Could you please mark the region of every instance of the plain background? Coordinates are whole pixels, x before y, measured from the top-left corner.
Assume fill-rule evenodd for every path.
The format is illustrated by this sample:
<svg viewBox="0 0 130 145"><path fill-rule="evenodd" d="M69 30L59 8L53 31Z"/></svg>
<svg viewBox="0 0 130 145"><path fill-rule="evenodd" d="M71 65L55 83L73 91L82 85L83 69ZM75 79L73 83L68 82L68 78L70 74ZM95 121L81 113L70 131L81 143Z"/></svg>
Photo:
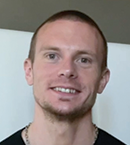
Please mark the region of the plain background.
<svg viewBox="0 0 130 145"><path fill-rule="evenodd" d="M130 44L130 0L0 0L0 28L4 28L8 29L17 30L27 31L34 32L37 27L48 17L56 12L63 10L72 9L79 10L86 13L87 14L93 18L98 24L101 28L105 35L109 43L110 42L114 42Z"/></svg>

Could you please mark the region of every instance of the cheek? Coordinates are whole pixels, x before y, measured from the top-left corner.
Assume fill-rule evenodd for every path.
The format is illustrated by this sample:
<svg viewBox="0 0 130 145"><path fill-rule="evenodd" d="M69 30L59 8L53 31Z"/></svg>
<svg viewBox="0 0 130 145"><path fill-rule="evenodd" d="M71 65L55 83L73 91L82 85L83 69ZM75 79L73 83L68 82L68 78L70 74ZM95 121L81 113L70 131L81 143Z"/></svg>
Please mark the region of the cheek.
<svg viewBox="0 0 130 145"><path fill-rule="evenodd" d="M38 63L40 64L34 67L34 71L33 76L34 74L34 79L38 79L38 81L42 81L43 79L46 80L46 78L51 76L53 73L53 67L50 65L42 64Z"/></svg>
<svg viewBox="0 0 130 145"><path fill-rule="evenodd" d="M93 71L95 70L91 71L86 71L84 74L83 72L81 78L80 76L81 80L80 81L82 82L84 93L88 93L86 94L91 93L97 92L99 84L99 82L100 78L99 80L100 77L98 73L95 73L98 71Z"/></svg>
<svg viewBox="0 0 130 145"><path fill-rule="evenodd" d="M34 65L33 72L33 85L35 94L39 93L37 94L39 95L44 93L44 91L46 91L51 84L53 80L54 76L55 78L56 72L52 71L55 70L54 65L42 64L38 63L40 64L36 63L39 65Z"/></svg>
<svg viewBox="0 0 130 145"><path fill-rule="evenodd" d="M46 84L48 76L48 72L47 74L45 70L47 69L43 69L45 68L41 66L41 65L39 66L35 66L33 70L33 85L34 95L37 96L41 96L45 90L46 88L45 84Z"/></svg>
<svg viewBox="0 0 130 145"><path fill-rule="evenodd" d="M92 107L95 101L98 89L98 80L96 78L92 77L86 77L88 78L84 79L84 83L82 84L84 84L83 88L83 92L81 98L79 102L82 104L86 105L84 106L88 106Z"/></svg>

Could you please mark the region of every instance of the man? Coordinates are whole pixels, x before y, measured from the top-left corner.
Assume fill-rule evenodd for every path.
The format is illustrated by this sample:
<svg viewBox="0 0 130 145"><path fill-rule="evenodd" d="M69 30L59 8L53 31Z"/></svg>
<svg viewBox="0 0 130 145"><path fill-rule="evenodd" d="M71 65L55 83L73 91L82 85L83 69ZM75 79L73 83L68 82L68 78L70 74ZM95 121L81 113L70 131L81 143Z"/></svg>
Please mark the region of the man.
<svg viewBox="0 0 130 145"><path fill-rule="evenodd" d="M33 85L33 89L35 100L35 113L33 122L23 129L14 134L2 142L1 145L40 145L90 145L121 145L125 144L113 137L104 131L96 127L92 122L92 108L95 102L97 93L102 93L109 79L110 73L109 69L107 67L107 44L104 36L95 22L89 16L77 11L63 11L54 15L44 22L36 31L33 36L30 49L29 56L25 61L24 66L26 78L29 85Z"/></svg>

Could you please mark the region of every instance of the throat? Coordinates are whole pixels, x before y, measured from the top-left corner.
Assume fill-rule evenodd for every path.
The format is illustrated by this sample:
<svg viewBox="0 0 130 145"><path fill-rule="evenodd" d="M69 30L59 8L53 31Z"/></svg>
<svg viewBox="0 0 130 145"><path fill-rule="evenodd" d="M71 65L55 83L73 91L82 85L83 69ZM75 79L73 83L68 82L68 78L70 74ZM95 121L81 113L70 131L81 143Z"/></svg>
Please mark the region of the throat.
<svg viewBox="0 0 130 145"><path fill-rule="evenodd" d="M66 124L60 124L60 128L54 127L47 130L46 130L46 134L45 131L41 136L41 133L35 132L30 133L31 131L30 126L34 127L33 126L33 122L32 124L30 124L25 128L25 132L24 136L26 145L45 145L43 144L52 145L85 145L94 145L95 142L98 136L98 129L95 124L94 126L93 124L93 130L90 130L89 133L88 133L87 129L86 132L79 131L75 123L75 127L73 128ZM44 128L46 129L46 127ZM44 135L44 139L43 137Z"/></svg>

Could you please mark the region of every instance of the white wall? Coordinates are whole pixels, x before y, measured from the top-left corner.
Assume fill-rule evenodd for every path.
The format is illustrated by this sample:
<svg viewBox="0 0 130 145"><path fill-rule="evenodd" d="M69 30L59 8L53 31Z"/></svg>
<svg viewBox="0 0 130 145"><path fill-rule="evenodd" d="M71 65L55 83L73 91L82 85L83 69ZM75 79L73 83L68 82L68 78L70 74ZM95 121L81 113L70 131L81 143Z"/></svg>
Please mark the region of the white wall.
<svg viewBox="0 0 130 145"><path fill-rule="evenodd" d="M98 95L97 98L96 104L95 104L93 113L94 121L100 127L104 129L115 136L116 137L128 144L130 144L130 45L120 44L109 43L108 48L109 48L108 63L108 67L110 68L111 72L110 80L105 90L102 94Z"/></svg>
<svg viewBox="0 0 130 145"><path fill-rule="evenodd" d="M33 103L32 88L28 86L25 80L23 67L23 63L28 53L30 42L30 38L31 40L32 33L22 32L18 31L0 30L0 141L20 128L27 124L32 120L33 116Z"/></svg>
<svg viewBox="0 0 130 145"><path fill-rule="evenodd" d="M32 33L16 31L6 30L1 29L0 32L0 141L7 137L9 135L28 124L33 118L33 112L34 108L33 104L34 102L32 92L32 88L28 86L25 80L23 68L23 63L28 53ZM130 140L129 136L130 130L130 109L129 111L130 105L130 45L126 45L120 44L109 43L109 48L108 65L111 71L111 77L110 81L102 95L98 95L96 104L93 111L94 121L98 126L104 129L115 136L123 141L128 144L130 144Z"/></svg>

